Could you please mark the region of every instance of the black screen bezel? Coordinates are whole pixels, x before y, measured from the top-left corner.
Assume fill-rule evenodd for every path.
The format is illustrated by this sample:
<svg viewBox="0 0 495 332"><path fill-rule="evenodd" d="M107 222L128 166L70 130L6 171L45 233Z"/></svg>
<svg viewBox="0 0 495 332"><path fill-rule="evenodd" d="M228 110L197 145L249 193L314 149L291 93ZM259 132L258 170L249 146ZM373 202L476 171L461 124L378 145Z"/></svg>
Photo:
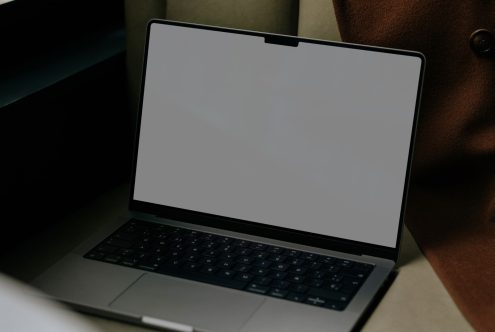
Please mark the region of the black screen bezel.
<svg viewBox="0 0 495 332"><path fill-rule="evenodd" d="M425 65L425 56L418 52L328 41L250 31L164 20L153 19L148 23L144 56L139 106L137 118L134 146L132 174L130 186L129 205L129 210L152 214L164 218L259 236L326 249L340 251L360 255L366 255L379 257L397 261L404 222L404 217L408 191L417 125ZM289 46L296 46L300 43L308 43L326 45L338 47L364 50L383 53L389 53L415 57L421 60L421 64L411 137L404 188L395 247L390 247L328 236L263 224L255 222L210 214L135 200L133 200L136 171L143 100L145 82L150 31L153 24L179 26L189 28L209 30L260 37L266 40L273 40Z"/></svg>

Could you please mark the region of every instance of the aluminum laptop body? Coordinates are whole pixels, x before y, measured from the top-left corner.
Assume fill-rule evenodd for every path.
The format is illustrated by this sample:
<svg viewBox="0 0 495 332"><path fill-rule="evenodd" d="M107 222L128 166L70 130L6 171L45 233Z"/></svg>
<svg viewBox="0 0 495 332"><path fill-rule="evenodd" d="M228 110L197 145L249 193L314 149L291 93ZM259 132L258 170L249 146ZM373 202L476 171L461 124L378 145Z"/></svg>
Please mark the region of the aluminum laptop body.
<svg viewBox="0 0 495 332"><path fill-rule="evenodd" d="M128 216L107 225L34 280L33 284L51 296L80 310L137 324L178 331L244 332L265 331L345 331L353 329L394 269L398 255L424 65L423 55L413 52L166 21L153 20L148 27L140 106ZM306 257L324 257L374 268L344 309L334 310L319 305L318 298L309 304L243 290L228 288L157 272L112 263L108 257L99 260L86 258L94 248L111 240L117 230L131 218L169 229L183 228L190 234L207 233L258 246L281 250L286 253L303 252ZM322 266L318 261L302 268Z"/></svg>

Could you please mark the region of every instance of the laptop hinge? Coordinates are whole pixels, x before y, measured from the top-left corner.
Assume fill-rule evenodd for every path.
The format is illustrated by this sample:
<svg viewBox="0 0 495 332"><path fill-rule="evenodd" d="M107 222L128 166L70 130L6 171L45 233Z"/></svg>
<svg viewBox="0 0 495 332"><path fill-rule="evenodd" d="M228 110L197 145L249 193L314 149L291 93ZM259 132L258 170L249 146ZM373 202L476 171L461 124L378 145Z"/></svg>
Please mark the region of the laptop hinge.
<svg viewBox="0 0 495 332"><path fill-rule="evenodd" d="M297 47L299 43L298 39L294 37L290 36L272 35L274 36L266 36L265 39L265 43L272 44L274 44L286 46Z"/></svg>

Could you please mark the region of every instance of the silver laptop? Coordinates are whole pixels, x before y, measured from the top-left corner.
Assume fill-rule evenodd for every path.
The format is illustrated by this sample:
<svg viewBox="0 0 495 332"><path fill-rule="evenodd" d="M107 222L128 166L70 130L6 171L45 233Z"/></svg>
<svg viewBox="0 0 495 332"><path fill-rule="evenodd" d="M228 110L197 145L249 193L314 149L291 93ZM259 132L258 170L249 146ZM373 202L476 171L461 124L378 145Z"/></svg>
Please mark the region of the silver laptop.
<svg viewBox="0 0 495 332"><path fill-rule="evenodd" d="M33 284L52 296L81 310L140 324L176 331L246 332L271 331L346 331L354 328L394 269L398 255L424 63L420 53L181 23L155 20L149 23L134 163L129 204L129 216L110 225L71 252L35 280Z"/></svg>

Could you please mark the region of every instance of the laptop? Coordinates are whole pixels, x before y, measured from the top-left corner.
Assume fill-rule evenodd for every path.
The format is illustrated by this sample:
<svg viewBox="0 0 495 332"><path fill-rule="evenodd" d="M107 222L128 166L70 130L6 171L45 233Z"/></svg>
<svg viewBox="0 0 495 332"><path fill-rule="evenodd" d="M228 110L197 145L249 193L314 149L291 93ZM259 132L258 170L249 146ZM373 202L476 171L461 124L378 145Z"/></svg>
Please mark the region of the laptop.
<svg viewBox="0 0 495 332"><path fill-rule="evenodd" d="M425 58L414 52L159 20L153 20L148 25L140 108L129 203L129 216L108 225L35 279L33 284L48 294L80 310L155 328L176 331L246 332L263 331L348 331L354 328L394 270L398 256Z"/></svg>

